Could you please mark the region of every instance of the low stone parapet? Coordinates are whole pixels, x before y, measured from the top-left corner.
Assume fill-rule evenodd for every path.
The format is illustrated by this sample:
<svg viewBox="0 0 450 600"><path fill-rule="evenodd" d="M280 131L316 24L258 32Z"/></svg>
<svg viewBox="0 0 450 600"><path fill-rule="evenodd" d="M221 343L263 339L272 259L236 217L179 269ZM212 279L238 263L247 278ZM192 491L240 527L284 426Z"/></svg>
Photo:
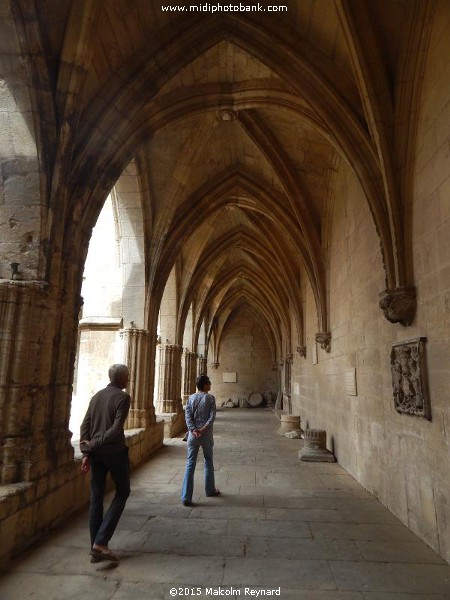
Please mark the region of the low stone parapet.
<svg viewBox="0 0 450 600"><path fill-rule="evenodd" d="M88 505L90 490L90 476L80 472L81 455L79 454L72 463L58 468L32 482L8 484L0 486L0 570L4 569L10 559L26 549L45 532L54 528L68 520L70 516ZM129 448L130 463L133 468L143 462L163 445L164 422L151 423L146 429L126 431L126 442Z"/></svg>

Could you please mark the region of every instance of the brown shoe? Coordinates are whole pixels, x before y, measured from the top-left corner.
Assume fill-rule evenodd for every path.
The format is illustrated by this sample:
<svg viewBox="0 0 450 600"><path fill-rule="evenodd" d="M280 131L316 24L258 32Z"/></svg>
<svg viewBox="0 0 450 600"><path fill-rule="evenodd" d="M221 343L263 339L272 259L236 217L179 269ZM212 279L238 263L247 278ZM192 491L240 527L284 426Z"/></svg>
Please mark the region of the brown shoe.
<svg viewBox="0 0 450 600"><path fill-rule="evenodd" d="M104 551L96 549L92 549L90 553L91 557L91 562L100 562L105 561L118 562L120 558L110 550Z"/></svg>

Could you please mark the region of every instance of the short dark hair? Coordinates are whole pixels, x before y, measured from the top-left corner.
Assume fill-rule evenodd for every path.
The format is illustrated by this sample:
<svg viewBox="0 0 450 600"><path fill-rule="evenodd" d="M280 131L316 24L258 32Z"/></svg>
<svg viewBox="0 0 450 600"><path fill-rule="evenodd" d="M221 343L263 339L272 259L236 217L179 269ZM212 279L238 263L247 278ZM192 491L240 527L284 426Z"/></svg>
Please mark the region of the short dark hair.
<svg viewBox="0 0 450 600"><path fill-rule="evenodd" d="M126 374L128 375L129 373L129 368L124 364L113 364L109 369L108 374L111 382L113 383L117 383L120 378Z"/></svg>
<svg viewBox="0 0 450 600"><path fill-rule="evenodd" d="M198 390L203 391L205 385L209 384L211 383L209 377L206 375L200 375L196 380L196 386Z"/></svg>

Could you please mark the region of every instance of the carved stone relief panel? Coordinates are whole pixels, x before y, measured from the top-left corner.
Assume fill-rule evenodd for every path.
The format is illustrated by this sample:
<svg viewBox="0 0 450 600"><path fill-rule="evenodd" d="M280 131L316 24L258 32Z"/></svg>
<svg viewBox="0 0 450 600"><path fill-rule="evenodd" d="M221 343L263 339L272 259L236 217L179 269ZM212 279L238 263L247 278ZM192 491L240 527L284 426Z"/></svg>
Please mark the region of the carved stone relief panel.
<svg viewBox="0 0 450 600"><path fill-rule="evenodd" d="M395 410L399 413L422 417L431 421L431 408L428 390L428 383L426 366L425 337L420 337L393 344L391 352L391 366L393 382L393 391Z"/></svg>

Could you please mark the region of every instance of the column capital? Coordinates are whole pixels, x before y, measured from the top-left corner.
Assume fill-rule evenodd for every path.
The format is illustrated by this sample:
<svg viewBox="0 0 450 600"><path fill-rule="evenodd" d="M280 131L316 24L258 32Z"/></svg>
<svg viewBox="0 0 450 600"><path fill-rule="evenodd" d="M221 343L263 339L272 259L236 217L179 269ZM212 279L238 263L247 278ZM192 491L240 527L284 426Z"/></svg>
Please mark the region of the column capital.
<svg viewBox="0 0 450 600"><path fill-rule="evenodd" d="M149 331L144 329L141 329L134 327L130 328L124 328L119 331L119 334L121 338L130 337L148 337L149 335Z"/></svg>
<svg viewBox="0 0 450 600"><path fill-rule="evenodd" d="M316 333L315 338L316 342L320 344L321 348L327 352L328 354L331 350L331 332L320 332Z"/></svg>
<svg viewBox="0 0 450 600"><path fill-rule="evenodd" d="M399 323L404 326L408 326L412 324L416 311L417 304L416 297L416 289L414 286L408 287L407 286L387 289L380 293L379 306L382 310L386 319L392 323Z"/></svg>
<svg viewBox="0 0 450 600"><path fill-rule="evenodd" d="M296 349L298 354L302 357L306 358L306 353L307 349L305 345L298 345Z"/></svg>

